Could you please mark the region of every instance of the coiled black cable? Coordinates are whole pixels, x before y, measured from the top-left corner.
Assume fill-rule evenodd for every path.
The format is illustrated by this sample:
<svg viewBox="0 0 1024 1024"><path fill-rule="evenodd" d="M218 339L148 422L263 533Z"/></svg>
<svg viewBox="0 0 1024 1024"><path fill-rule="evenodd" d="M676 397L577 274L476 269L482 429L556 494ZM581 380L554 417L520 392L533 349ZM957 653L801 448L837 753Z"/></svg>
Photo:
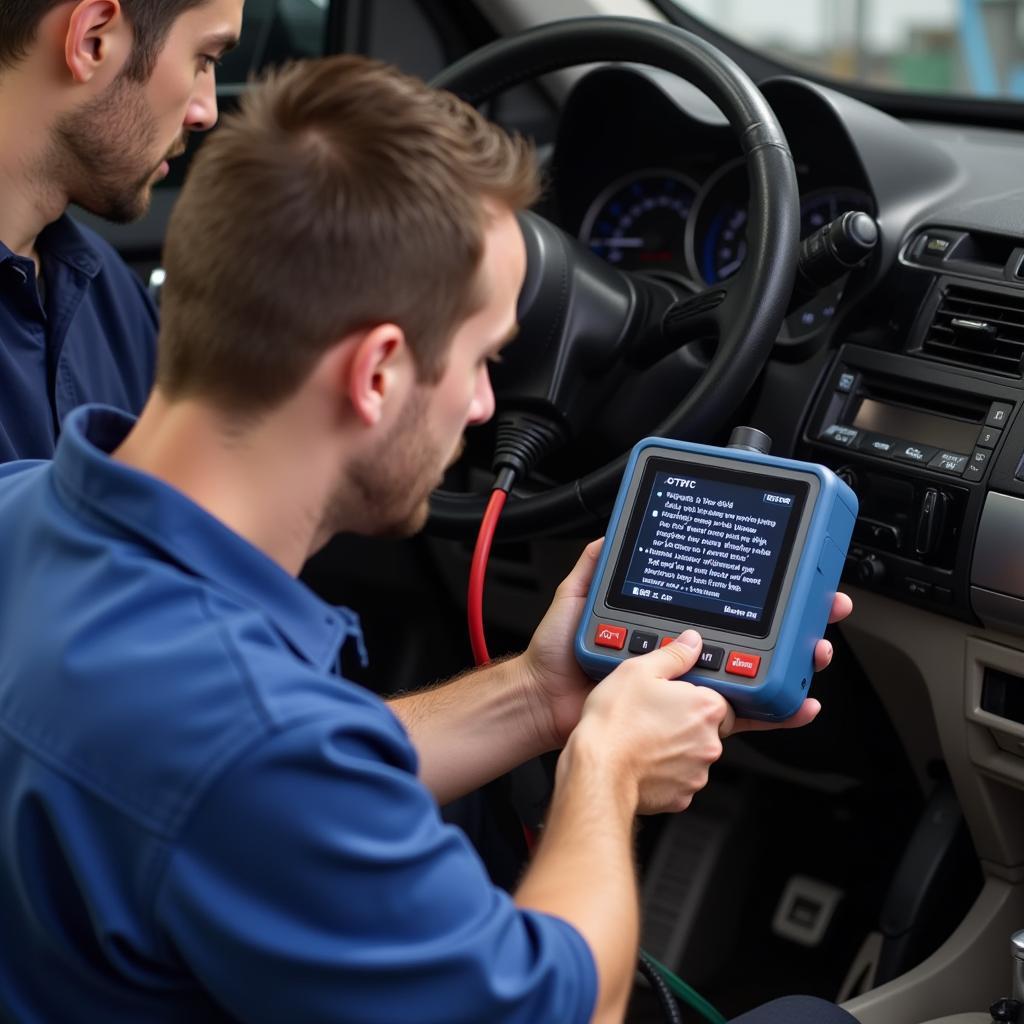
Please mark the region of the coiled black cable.
<svg viewBox="0 0 1024 1024"><path fill-rule="evenodd" d="M669 1024L683 1024L683 1020L675 998L658 970L644 951L640 949L638 959L638 970L647 979L657 998L659 1005L663 1012L665 1021Z"/></svg>

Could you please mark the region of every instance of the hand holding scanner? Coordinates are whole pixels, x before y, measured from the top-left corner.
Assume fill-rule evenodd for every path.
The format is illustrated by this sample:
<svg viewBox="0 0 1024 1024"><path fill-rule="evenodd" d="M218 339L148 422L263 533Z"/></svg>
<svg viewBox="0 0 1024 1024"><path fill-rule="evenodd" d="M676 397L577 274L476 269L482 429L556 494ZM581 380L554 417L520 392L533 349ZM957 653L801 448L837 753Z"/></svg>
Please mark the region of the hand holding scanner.
<svg viewBox="0 0 1024 1024"><path fill-rule="evenodd" d="M576 656L586 673L598 681L626 659L668 642L687 628L697 628L705 642L698 662L683 679L720 691L740 716L777 722L798 710L810 687L816 641L823 635L859 507L853 491L824 466L769 456L769 438L752 428L737 428L727 449L658 438L646 438L633 449L613 511L605 543L576 636Z"/></svg>

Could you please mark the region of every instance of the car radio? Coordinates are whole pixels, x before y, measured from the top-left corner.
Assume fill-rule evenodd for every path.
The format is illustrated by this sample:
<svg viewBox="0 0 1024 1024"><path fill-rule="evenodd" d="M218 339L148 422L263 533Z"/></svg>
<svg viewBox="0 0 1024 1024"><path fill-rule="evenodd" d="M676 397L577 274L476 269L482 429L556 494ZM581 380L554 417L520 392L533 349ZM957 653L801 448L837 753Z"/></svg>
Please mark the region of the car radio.
<svg viewBox="0 0 1024 1024"><path fill-rule="evenodd" d="M861 506L847 568L848 579L894 597L962 618L971 618L969 583L973 537L986 493L996 476L1001 490L1013 490L1003 460L1020 395L1007 385L923 359L849 344L840 350L807 422L801 455L826 463L856 492Z"/></svg>
<svg viewBox="0 0 1024 1024"><path fill-rule="evenodd" d="M993 451L1013 411L1013 403L987 400L970 394L942 395L915 387L913 382L902 381L896 385L843 367L838 373L835 388L819 429L819 437L826 442L897 462L925 467L943 475L971 481L981 480Z"/></svg>
<svg viewBox="0 0 1024 1024"><path fill-rule="evenodd" d="M697 666L683 678L722 692L740 716L772 720L788 718L803 702L813 671L813 648L824 631L858 509L854 493L826 467L767 455L768 437L749 428L737 428L728 449L648 437L633 449L610 521L606 540L576 637L576 656L590 677L600 680L625 659L668 642L689 626L699 629L705 641Z"/></svg>

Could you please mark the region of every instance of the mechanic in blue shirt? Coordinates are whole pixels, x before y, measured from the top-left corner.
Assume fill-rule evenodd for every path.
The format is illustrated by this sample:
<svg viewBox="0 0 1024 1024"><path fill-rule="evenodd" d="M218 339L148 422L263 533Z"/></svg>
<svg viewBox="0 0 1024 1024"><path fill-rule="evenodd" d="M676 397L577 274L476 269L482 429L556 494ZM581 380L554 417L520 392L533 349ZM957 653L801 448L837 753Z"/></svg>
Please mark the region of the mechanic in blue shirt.
<svg viewBox="0 0 1024 1024"><path fill-rule="evenodd" d="M486 364L512 337L526 254L514 213L537 196L534 156L461 102L374 62L346 56L292 67L247 95L241 111L201 151L171 221L157 387L139 419L93 404L70 414L53 463L18 463L0 469L0 986L0 1012L20 1021L326 1021L460 1024L619 1021L632 984L639 923L630 836L635 813L685 809L737 722L717 693L671 680L694 665L701 642L695 633L624 665L593 688L574 663L571 639L597 555L591 544L522 655L427 691L386 703L335 674L339 646L355 625L295 579L306 558L336 532L410 534L425 522L427 496L457 451L463 429L494 411ZM437 806L542 752L562 747L549 822L535 859L513 898L492 885L464 834L441 820ZM789 724L810 722L818 705L809 700ZM794 1024L810 1003L778 1011Z"/></svg>
<svg viewBox="0 0 1024 1024"><path fill-rule="evenodd" d="M243 0L11 0L0 4L0 460L51 457L61 424L72 407L97 400L138 413L152 386L155 358L156 313L140 282L108 244L64 212L74 202L100 216L120 222L140 217L147 209L153 185L168 173L167 161L183 151L186 133L210 128L217 118L213 63L238 35Z"/></svg>

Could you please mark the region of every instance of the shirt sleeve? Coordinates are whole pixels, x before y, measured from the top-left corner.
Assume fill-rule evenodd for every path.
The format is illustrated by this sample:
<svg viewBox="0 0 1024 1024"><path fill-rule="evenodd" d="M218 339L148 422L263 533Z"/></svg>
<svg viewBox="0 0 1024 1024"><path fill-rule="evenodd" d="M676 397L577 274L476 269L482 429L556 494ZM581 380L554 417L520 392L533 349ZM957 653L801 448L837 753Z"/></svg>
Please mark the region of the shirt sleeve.
<svg viewBox="0 0 1024 1024"><path fill-rule="evenodd" d="M493 886L464 834L441 821L432 797L407 767L413 756L397 725L370 722L309 722L277 733L243 756L202 799L173 850L155 900L157 922L200 983L231 1015L248 1022L278 1021L428 1024L539 1024L589 1021L596 1002L597 980L592 953L578 932L561 919L517 908L507 894Z"/></svg>

